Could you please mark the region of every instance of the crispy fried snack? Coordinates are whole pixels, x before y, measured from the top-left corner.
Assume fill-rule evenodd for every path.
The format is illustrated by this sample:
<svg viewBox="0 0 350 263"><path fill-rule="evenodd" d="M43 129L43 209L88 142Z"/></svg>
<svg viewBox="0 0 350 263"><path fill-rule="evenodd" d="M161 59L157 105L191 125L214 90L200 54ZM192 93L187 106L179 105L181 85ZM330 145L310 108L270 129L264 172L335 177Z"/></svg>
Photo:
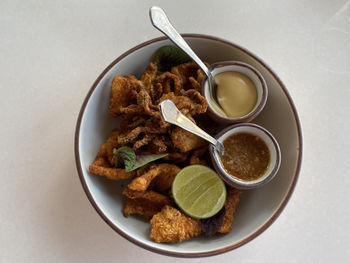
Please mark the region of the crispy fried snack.
<svg viewBox="0 0 350 263"><path fill-rule="evenodd" d="M134 179L124 190L123 193L127 198L123 212L126 217L132 214L138 214L150 218L157 213L166 205L173 205L174 201L169 197L156 191L165 191L169 189L175 176L180 169L176 165L163 163L158 165L151 165L146 168L140 168L137 173L139 176ZM149 188L153 190L148 190Z"/></svg>
<svg viewBox="0 0 350 263"><path fill-rule="evenodd" d="M132 90L133 90L140 85L142 85L141 82L136 79L136 77L132 76L127 76L123 77L121 76L117 76L113 79L112 86L110 95L110 99L109 112L111 116L116 117L120 115L121 113L121 108L128 106L134 98L133 96L129 96L132 94Z"/></svg>
<svg viewBox="0 0 350 263"><path fill-rule="evenodd" d="M127 187L126 187L123 192L123 194L127 197L131 199L137 199L141 198L142 199L146 202L154 202L165 205L173 205L174 203L174 201L167 196L157 192L150 190L142 191L138 191L132 190Z"/></svg>
<svg viewBox="0 0 350 263"><path fill-rule="evenodd" d="M201 224L199 220L190 217L184 214L178 210L168 205L163 207L161 211L153 216L150 222L152 226L150 234L151 239L158 243L165 242L181 242L201 234Z"/></svg>
<svg viewBox="0 0 350 263"><path fill-rule="evenodd" d="M116 76L112 83L110 98L109 112L111 116L115 117L122 116L121 127L121 132L117 139L118 145L131 147L135 150L146 150L152 153L169 153L176 152L177 145L173 145L171 135L171 126L160 119L160 114L158 104L165 99L169 99L173 101L182 113L193 120L194 115L205 113L207 109L207 103L205 99L199 92L203 73L196 64L192 62L173 67L172 72L162 72L158 71L156 64L151 62L146 69L139 80L133 76ZM189 138L190 143L196 139Z"/></svg>
<svg viewBox="0 0 350 263"><path fill-rule="evenodd" d="M171 69L171 73L176 74L174 75L178 76L181 81L181 84L184 88L184 90L193 89L193 88L199 91L201 90L201 85L204 74L203 71L198 69L198 65L194 62L189 62L176 66Z"/></svg>
<svg viewBox="0 0 350 263"><path fill-rule="evenodd" d="M191 150L197 149L201 147L206 146L208 143L203 139L181 128L177 127L175 127L171 133L171 138L174 146L182 152L187 152Z"/></svg>
<svg viewBox="0 0 350 263"><path fill-rule="evenodd" d="M145 173L140 176L136 178L127 186L130 190L137 191L146 191L152 182L152 189L159 191L165 191L169 189L176 175L180 170L180 168L173 164L163 163L156 165L152 165Z"/></svg>
<svg viewBox="0 0 350 263"><path fill-rule="evenodd" d="M97 157L97 158L89 167L89 171L90 173L98 175L107 177L108 179L115 180L128 179L134 177L136 172L135 171L127 172L126 173L125 169L111 167L107 167L104 165L109 165L101 158Z"/></svg>
<svg viewBox="0 0 350 263"><path fill-rule="evenodd" d="M240 199L241 192L236 189L231 187L227 187L227 195L225 205L225 211L224 220L222 225L217 232L222 233L227 233L231 231L234 218L235 211Z"/></svg>
<svg viewBox="0 0 350 263"><path fill-rule="evenodd" d="M113 131L100 149L95 160L89 167L89 171L94 174L104 176L113 180L126 179L135 177L124 189L123 194L126 198L123 214L127 217L132 214L137 214L149 219L152 226L150 236L155 242L180 242L201 234L202 228L201 221L190 217L173 207L175 203L172 197L171 186L176 175L183 166L190 164L206 164L207 142L200 138L180 128L172 126L161 120L158 104L162 101L168 99L172 100L181 112L192 121L211 134L215 132L215 127L208 118L206 113L208 104L200 92L204 73L194 62L185 63L172 68L170 72L163 72L159 71L156 64L151 61L139 80L134 76L116 76L113 80L110 94L109 113L112 117L117 117L121 118L120 128ZM113 149L124 146L131 147L137 154L142 152L155 153L169 153L166 157L153 163L148 164L136 170L128 173L123 169L115 168ZM220 223L218 232L227 234L231 229L235 210L240 198L240 192L234 189L228 188L227 198ZM159 164L160 160L166 162Z"/></svg>
<svg viewBox="0 0 350 263"><path fill-rule="evenodd" d="M151 62L147 67L145 71L142 75L141 77L141 81L143 82L147 92L151 94L152 93L153 83L157 75L157 71L158 71L157 67L155 63Z"/></svg>
<svg viewBox="0 0 350 263"><path fill-rule="evenodd" d="M147 218L148 219L152 218L156 213L160 212L164 205L162 202L158 203L156 201L152 201L141 198L132 199L128 198L127 198L124 209L123 210L123 214L126 218L127 217L132 214L138 214L143 216Z"/></svg>
<svg viewBox="0 0 350 263"><path fill-rule="evenodd" d="M180 96L176 95L175 93L171 92L165 94L160 98L158 102L160 102L167 99L172 100L177 107L183 114L187 116L188 114L192 116L196 114L205 113L207 109L208 104L204 97L197 90L191 89L186 91Z"/></svg>
<svg viewBox="0 0 350 263"><path fill-rule="evenodd" d="M164 160L173 162L179 164L177 163L182 163L186 162L189 156L189 152L183 153L175 152L171 152L173 153L169 153L169 155L163 158Z"/></svg>
<svg viewBox="0 0 350 263"><path fill-rule="evenodd" d="M119 147L117 140L120 132L116 129L111 132L111 133L106 142L102 145L98 154L96 158L93 163L89 167L89 172L97 175L104 176L110 179L115 180L125 179L132 178L136 173L135 171L127 172L123 169L113 167L115 164L114 160L113 149Z"/></svg>
<svg viewBox="0 0 350 263"><path fill-rule="evenodd" d="M205 159L203 159L203 157L208 151L208 146L207 146L200 148L194 151L193 152L190 158L190 163L188 164L192 165L196 164L207 165L207 163Z"/></svg>

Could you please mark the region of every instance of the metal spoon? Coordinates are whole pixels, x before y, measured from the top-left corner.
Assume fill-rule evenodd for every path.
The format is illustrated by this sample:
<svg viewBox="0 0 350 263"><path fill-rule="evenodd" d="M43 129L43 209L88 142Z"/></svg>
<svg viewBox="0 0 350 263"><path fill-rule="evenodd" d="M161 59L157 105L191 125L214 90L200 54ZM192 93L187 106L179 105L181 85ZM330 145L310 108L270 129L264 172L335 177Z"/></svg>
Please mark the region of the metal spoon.
<svg viewBox="0 0 350 263"><path fill-rule="evenodd" d="M203 62L194 52L185 41L172 25L169 20L163 9L156 6L150 8L149 12L152 25L164 34L169 37L170 40L181 49L189 56L193 59L196 64L203 70L206 75L208 79L209 87L210 93L209 91L211 101L210 103L214 106L215 110L224 116L227 116L222 109L218 104L213 96L213 91L216 86L215 80L211 72L206 66Z"/></svg>
<svg viewBox="0 0 350 263"><path fill-rule="evenodd" d="M164 121L178 126L204 139L213 144L217 151L222 155L224 154L224 148L223 144L208 134L197 126L189 119L179 111L175 104L170 100L165 100L160 103L159 103L161 115L161 117Z"/></svg>

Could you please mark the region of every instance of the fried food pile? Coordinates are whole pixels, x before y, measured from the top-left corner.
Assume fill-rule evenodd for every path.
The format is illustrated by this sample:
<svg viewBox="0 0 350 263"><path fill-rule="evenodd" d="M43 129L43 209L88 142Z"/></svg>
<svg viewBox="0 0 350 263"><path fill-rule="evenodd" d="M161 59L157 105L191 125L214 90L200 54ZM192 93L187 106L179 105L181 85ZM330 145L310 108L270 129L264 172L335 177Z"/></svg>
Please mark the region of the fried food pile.
<svg viewBox="0 0 350 263"><path fill-rule="evenodd" d="M150 236L155 242L180 242L202 234L203 221L189 217L179 210L172 199L171 188L172 183L179 170L187 165L198 164L210 166L208 159L208 145L206 141L178 127L169 124L161 120L158 104L162 101L168 99L172 100L180 111L195 123L210 134L215 133L215 126L210 121L206 114L207 108L207 100L200 94L201 85L204 74L194 62L189 62L172 67L170 71L164 72L159 71L156 63L151 62L139 80L133 75L117 76L113 79L110 96L109 113L112 117L121 118L120 127L113 130L107 140L101 147L94 161L89 167L89 171L93 174L104 176L112 180L133 179L124 189L123 194L126 198L123 213L125 217L135 214L142 216L151 222L152 226ZM148 164L130 172L126 172L124 168L117 168L113 150L125 146L133 149L135 153L168 154L166 157ZM236 207L240 197L240 192L227 186L227 197L223 213L223 220L217 228L217 232L226 233L230 231Z"/></svg>

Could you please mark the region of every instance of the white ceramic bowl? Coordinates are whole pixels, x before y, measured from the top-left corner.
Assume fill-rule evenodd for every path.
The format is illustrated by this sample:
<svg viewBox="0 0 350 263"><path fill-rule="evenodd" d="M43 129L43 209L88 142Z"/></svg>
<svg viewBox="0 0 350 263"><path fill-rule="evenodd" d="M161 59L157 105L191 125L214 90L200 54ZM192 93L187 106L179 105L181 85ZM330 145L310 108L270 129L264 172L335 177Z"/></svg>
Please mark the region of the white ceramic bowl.
<svg viewBox="0 0 350 263"><path fill-rule="evenodd" d="M140 76L149 62L154 52L161 46L172 44L169 40L163 37L151 40L135 47L123 54L108 66L97 79L88 93L83 103L77 122L75 138L75 153L78 172L82 185L92 205L109 226L130 241L149 250L168 255L183 257L196 257L213 255L229 251L246 243L261 234L278 216L286 205L292 193L296 183L301 165L302 149L302 138L300 124L296 110L288 91L278 77L264 62L248 51L230 42L210 36L202 35L186 34L185 39L202 60L212 63L217 61L236 60L248 63L260 71L266 81L269 91L269 97L263 110L254 122L268 129L275 137L279 143L283 159L278 173L273 181L258 189L244 191L236 213L232 231L225 235L210 238L198 237L181 243L171 244L158 244L152 241L149 237L150 224L132 216L125 218L122 213L123 203L122 189L126 186L126 181L113 181L88 173L88 166L94 159L101 145L105 141L112 129L118 125L117 121L108 115L108 107L111 82L114 76L132 74Z"/></svg>

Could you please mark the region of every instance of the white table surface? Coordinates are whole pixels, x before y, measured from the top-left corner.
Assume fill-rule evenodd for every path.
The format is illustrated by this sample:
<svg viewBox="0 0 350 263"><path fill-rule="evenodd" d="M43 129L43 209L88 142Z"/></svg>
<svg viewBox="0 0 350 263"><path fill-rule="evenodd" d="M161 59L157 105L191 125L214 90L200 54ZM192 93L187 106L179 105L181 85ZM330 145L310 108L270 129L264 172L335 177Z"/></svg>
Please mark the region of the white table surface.
<svg viewBox="0 0 350 263"><path fill-rule="evenodd" d="M0 185L0 262L180 262L184 261L203 262L350 262L350 140L350 0L266 1L187 1L183 0L169 1L40 1L0 0L0 151L1 180ZM247 48L268 63L286 85L297 107L303 127L304 151L302 170L294 193L287 206L275 223L261 235L242 247L224 254L202 259L179 259L156 254L138 247L115 233L98 215L85 196L77 174L73 150L73 143L76 120L85 95L101 71L121 53L142 42L161 35L149 22L148 7L158 4L165 9L178 30L183 33L201 33L213 35L232 41Z"/></svg>

